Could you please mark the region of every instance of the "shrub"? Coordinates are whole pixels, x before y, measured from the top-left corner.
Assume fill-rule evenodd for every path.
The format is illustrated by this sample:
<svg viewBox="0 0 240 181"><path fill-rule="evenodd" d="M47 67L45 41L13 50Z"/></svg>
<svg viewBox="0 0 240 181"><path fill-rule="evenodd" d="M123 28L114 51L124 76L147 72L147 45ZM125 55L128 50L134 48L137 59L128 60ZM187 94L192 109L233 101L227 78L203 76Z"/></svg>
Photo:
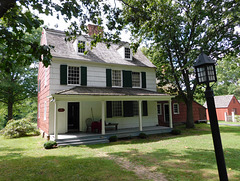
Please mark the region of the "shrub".
<svg viewBox="0 0 240 181"><path fill-rule="evenodd" d="M180 135L181 134L181 130L177 129L173 129L171 132L171 134L176 135Z"/></svg>
<svg viewBox="0 0 240 181"><path fill-rule="evenodd" d="M109 136L109 141L112 142L116 142L118 139L118 137L116 136L111 136L110 138Z"/></svg>
<svg viewBox="0 0 240 181"><path fill-rule="evenodd" d="M48 141L44 143L44 148L47 149L51 149L57 146L57 145L56 141Z"/></svg>
<svg viewBox="0 0 240 181"><path fill-rule="evenodd" d="M146 139L147 137L148 136L144 133L140 133L138 137L142 139Z"/></svg>
<svg viewBox="0 0 240 181"><path fill-rule="evenodd" d="M24 119L16 120L9 120L6 126L2 131L1 129L1 134L6 138L15 138L22 137L28 135L39 135L40 133L36 127L27 119L23 118Z"/></svg>

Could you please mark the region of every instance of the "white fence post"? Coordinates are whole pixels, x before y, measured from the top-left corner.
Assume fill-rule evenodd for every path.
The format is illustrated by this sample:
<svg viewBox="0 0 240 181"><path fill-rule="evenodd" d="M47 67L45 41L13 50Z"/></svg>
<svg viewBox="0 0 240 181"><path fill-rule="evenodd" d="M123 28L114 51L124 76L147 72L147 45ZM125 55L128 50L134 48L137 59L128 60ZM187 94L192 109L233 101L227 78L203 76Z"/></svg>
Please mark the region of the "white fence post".
<svg viewBox="0 0 240 181"><path fill-rule="evenodd" d="M224 112L225 122L229 121L227 119L227 112Z"/></svg>
<svg viewBox="0 0 240 181"><path fill-rule="evenodd" d="M235 114L236 113L232 112L232 122L235 122Z"/></svg>

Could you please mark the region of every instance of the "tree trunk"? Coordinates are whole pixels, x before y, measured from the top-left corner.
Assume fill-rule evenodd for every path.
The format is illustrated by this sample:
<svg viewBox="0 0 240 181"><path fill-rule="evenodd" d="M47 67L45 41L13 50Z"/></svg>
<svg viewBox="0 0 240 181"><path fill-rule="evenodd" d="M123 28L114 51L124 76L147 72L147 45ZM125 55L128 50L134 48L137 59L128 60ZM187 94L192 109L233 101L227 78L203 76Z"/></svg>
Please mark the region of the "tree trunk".
<svg viewBox="0 0 240 181"><path fill-rule="evenodd" d="M192 102L194 102L190 99L191 100L188 99L186 103L185 101L187 108L187 117L186 124L186 128L194 128L195 126L194 127L193 112Z"/></svg>
<svg viewBox="0 0 240 181"><path fill-rule="evenodd" d="M8 121L12 119L13 117L13 105L12 101L8 101Z"/></svg>

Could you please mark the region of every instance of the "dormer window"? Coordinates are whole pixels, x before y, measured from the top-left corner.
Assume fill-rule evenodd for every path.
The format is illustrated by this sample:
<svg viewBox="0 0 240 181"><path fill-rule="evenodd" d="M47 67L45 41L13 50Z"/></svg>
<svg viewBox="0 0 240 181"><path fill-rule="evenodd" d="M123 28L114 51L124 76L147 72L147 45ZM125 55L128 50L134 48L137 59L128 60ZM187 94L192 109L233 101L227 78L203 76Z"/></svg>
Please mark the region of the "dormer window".
<svg viewBox="0 0 240 181"><path fill-rule="evenodd" d="M130 59L131 57L131 53L130 48L126 48L125 46L125 57L126 59Z"/></svg>
<svg viewBox="0 0 240 181"><path fill-rule="evenodd" d="M78 53L85 54L83 53L87 50L85 50L85 46L86 42L84 41L79 40L78 43Z"/></svg>

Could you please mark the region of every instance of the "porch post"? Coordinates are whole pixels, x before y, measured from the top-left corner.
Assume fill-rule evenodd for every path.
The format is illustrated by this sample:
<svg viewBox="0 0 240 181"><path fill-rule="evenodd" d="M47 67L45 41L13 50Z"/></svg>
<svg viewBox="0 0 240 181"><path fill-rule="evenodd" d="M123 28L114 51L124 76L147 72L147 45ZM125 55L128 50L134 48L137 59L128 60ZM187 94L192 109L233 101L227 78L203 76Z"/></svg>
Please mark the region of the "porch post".
<svg viewBox="0 0 240 181"><path fill-rule="evenodd" d="M57 140L58 139L58 135L57 122L57 103L59 102L55 101L54 102L54 139Z"/></svg>
<svg viewBox="0 0 240 181"><path fill-rule="evenodd" d="M140 100L138 101L139 105L139 130L142 131L142 100Z"/></svg>
<svg viewBox="0 0 240 181"><path fill-rule="evenodd" d="M102 135L105 135L105 111L106 113L105 109L106 105L105 107L105 101L102 101L102 131L101 129Z"/></svg>
<svg viewBox="0 0 240 181"><path fill-rule="evenodd" d="M172 115L172 103L171 99L168 101L169 105L169 124L170 128L173 128Z"/></svg>

